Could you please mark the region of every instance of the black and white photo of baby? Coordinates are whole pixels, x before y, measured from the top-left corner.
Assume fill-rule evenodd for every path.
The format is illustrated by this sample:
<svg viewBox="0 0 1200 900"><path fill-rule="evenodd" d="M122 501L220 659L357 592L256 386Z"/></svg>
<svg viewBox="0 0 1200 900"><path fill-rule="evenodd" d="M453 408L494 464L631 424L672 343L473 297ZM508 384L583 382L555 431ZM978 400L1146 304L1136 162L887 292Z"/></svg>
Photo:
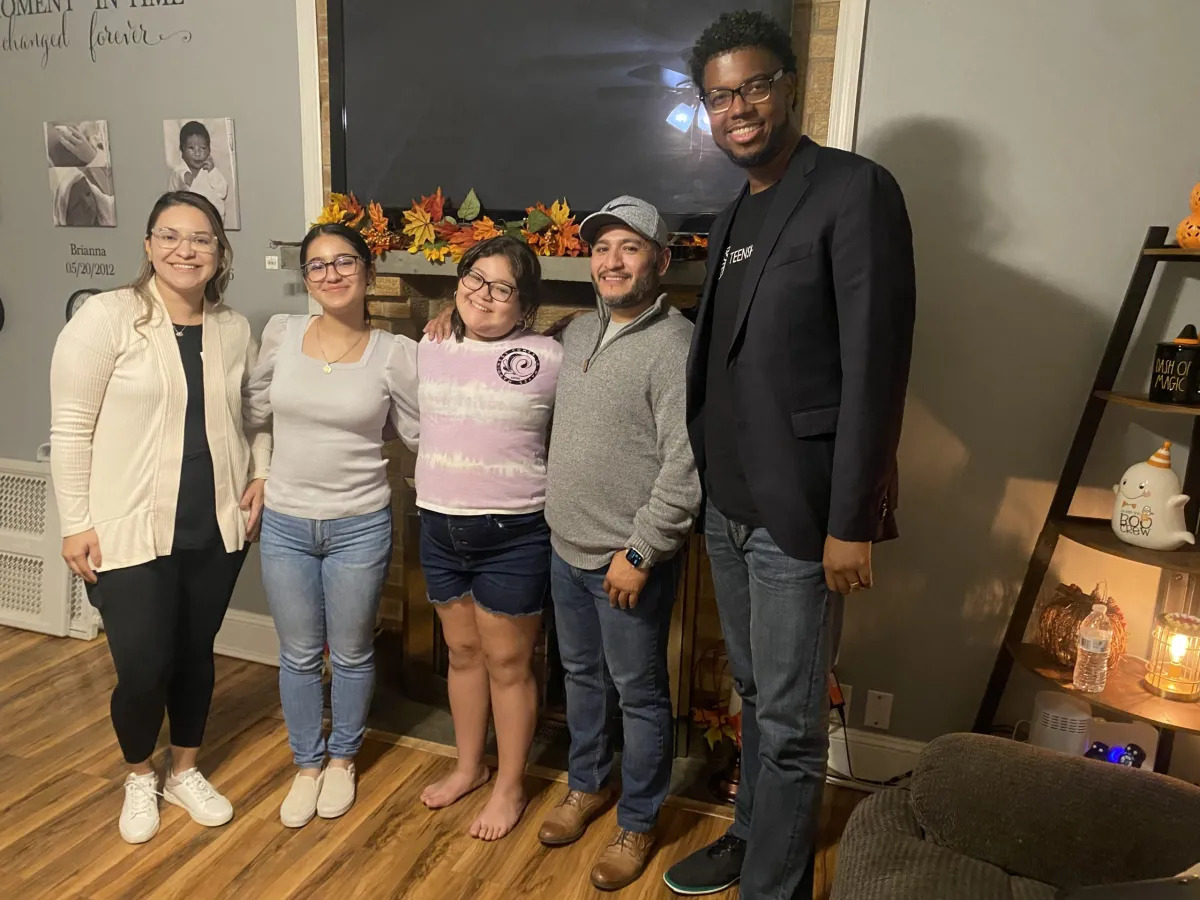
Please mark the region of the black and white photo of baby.
<svg viewBox="0 0 1200 900"><path fill-rule="evenodd" d="M168 190L186 190L200 194L208 199L221 215L226 229L235 230L241 227L236 187L236 158L234 146L232 119L219 118L215 119L180 119L164 120L164 150L166 162L169 169Z"/></svg>

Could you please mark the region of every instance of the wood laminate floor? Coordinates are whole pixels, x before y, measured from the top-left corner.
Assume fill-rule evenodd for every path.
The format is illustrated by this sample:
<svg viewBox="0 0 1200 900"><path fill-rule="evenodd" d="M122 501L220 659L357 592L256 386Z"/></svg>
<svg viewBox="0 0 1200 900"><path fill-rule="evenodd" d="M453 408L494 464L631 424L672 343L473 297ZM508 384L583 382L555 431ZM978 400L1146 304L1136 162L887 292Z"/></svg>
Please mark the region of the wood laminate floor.
<svg viewBox="0 0 1200 900"><path fill-rule="evenodd" d="M549 850L536 841L537 825L565 789L545 772L528 778L532 799L524 819L508 838L488 845L464 833L486 797L483 790L445 811L429 812L419 802L420 789L454 765L443 747L381 735L369 736L359 758L358 802L345 817L292 830L279 824L278 808L294 775L278 701L276 668L217 657L217 688L201 760L202 769L235 806L234 821L216 829L197 826L179 808L163 803L161 831L149 843L135 847L121 840L117 828L124 768L107 715L114 675L104 638L89 642L0 628L0 886L3 898L118 900L129 898L243 898L249 900L387 898L487 900L577 900L607 896L591 888L586 873L617 827L611 809L572 847ZM661 840L648 871L636 884L615 895L625 900L671 897L660 876L671 863L723 833L728 821L690 806L669 803L660 817ZM861 793L829 787L823 817L817 897L825 897L831 884L837 838Z"/></svg>

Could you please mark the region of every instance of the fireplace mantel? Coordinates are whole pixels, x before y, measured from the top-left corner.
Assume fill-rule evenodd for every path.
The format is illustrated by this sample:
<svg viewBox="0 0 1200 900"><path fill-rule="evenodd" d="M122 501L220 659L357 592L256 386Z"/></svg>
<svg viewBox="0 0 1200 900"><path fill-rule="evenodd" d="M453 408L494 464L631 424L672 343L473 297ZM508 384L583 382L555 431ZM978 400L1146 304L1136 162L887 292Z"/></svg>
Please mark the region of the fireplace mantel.
<svg viewBox="0 0 1200 900"><path fill-rule="evenodd" d="M385 275L428 277L433 276L451 278L457 277L454 263L430 261L421 255L402 251L390 251L385 257L376 261L376 272ZM585 257L539 257L543 279L547 281L587 283L591 281L589 260ZM672 262L661 281L664 286L700 286L705 277L705 262L701 260L681 260ZM299 243L294 242L272 241L270 247L280 250L281 268L287 270L300 270Z"/></svg>

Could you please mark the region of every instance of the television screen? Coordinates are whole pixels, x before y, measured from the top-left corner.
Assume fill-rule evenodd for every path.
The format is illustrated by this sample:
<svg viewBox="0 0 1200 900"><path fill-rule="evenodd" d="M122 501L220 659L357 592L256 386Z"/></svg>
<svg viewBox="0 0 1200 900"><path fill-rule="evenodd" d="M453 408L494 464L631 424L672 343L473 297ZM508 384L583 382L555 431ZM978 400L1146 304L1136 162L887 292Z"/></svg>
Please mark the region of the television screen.
<svg viewBox="0 0 1200 900"><path fill-rule="evenodd" d="M731 5L725 0L618 0L600 5L530 0L502 3L491 0L459 0L453 3L398 3L392 0L330 2L334 132L340 95L344 132L333 136L333 187L399 208L439 187L457 203L472 187L490 211L513 211L565 197L576 212L593 211L618 194L634 194L655 203L675 230L705 224L736 195L745 178L712 143L708 121L688 72L689 49L702 30ZM736 6L761 9L790 29L792 0L741 0Z"/></svg>

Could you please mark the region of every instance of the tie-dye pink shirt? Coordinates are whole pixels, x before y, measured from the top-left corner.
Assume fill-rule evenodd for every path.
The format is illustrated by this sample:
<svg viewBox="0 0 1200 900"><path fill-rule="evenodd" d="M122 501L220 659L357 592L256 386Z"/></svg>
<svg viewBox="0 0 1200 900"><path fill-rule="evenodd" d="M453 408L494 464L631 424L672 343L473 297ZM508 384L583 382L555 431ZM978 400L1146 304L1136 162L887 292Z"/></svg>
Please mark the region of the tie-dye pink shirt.
<svg viewBox="0 0 1200 900"><path fill-rule="evenodd" d="M519 514L543 510L546 496L546 448L563 348L556 340L528 331L497 342L446 339L440 343L422 339L417 352L420 440L415 476L418 507L452 515Z"/></svg>

